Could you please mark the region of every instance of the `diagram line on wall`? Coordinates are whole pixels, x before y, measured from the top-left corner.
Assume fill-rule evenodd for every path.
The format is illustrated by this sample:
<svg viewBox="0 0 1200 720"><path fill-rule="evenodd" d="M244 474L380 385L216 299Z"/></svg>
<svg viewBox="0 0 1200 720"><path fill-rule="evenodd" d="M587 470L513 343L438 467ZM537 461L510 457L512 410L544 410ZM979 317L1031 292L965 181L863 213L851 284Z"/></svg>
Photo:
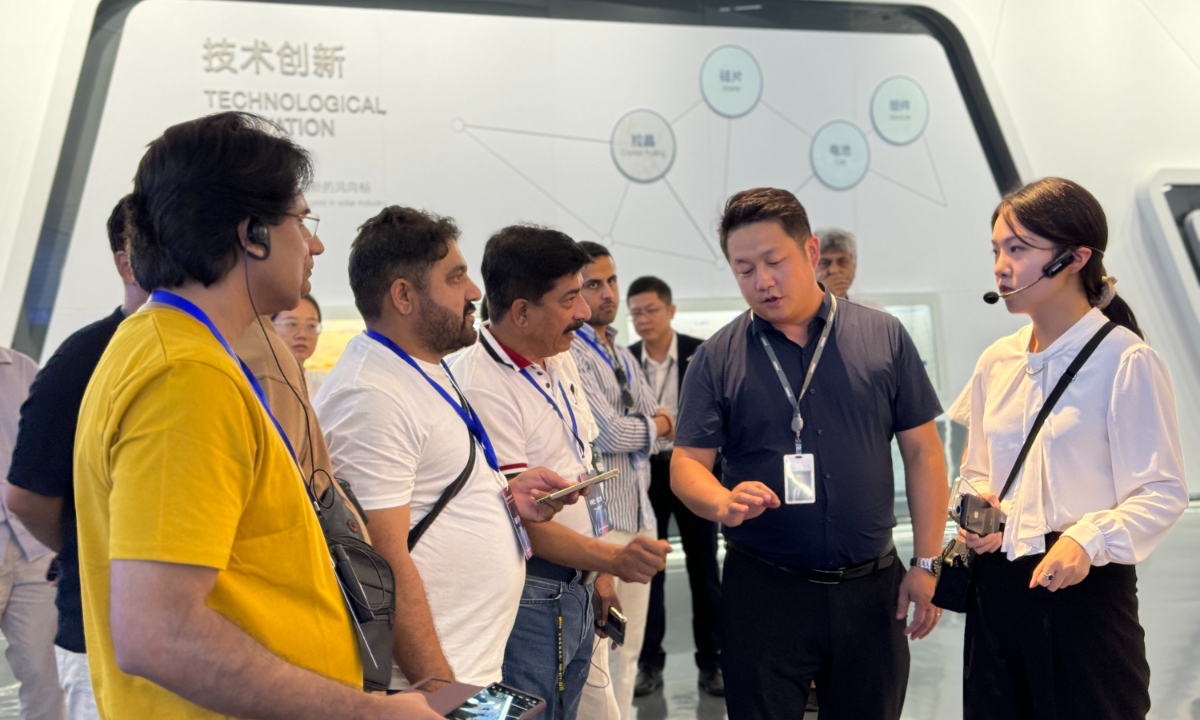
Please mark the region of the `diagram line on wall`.
<svg viewBox="0 0 1200 720"><path fill-rule="evenodd" d="M669 122L672 126L677 123L703 103L703 98L696 101L678 116Z"/></svg>
<svg viewBox="0 0 1200 720"><path fill-rule="evenodd" d="M792 192L793 195L797 195L805 186L815 178L815 174L810 173L805 180L800 183Z"/></svg>
<svg viewBox="0 0 1200 720"><path fill-rule="evenodd" d="M729 194L729 182L730 168L731 146L733 121L731 119L727 121L726 145L725 152L725 167L723 191L723 197L728 198Z"/></svg>
<svg viewBox="0 0 1200 720"><path fill-rule="evenodd" d="M610 237L614 231L626 198L632 185L632 181L627 181L624 189L622 192L618 205L613 217L608 233Z"/></svg>
<svg viewBox="0 0 1200 720"><path fill-rule="evenodd" d="M558 134L539 131L535 131L466 124L464 123L463 128L469 130L478 130L522 135L591 143L610 144L610 140Z"/></svg>
<svg viewBox="0 0 1200 720"><path fill-rule="evenodd" d="M932 151L924 134L922 134L921 141L925 147L926 153L938 187L939 194L942 199L944 207L948 207L948 201L942 184L940 180L940 175L937 169L936 164L932 155Z"/></svg>
<svg viewBox="0 0 1200 720"><path fill-rule="evenodd" d="M691 255L639 245L614 240L613 244L618 246L630 248L672 257L699 262L709 266L713 261Z"/></svg>
<svg viewBox="0 0 1200 720"><path fill-rule="evenodd" d="M603 235L576 213L561 202L527 175L469 130L464 132L482 147L517 174L552 202L590 231L598 239Z"/></svg>
<svg viewBox="0 0 1200 720"><path fill-rule="evenodd" d="M945 202L934 198L889 177L880 173L872 168L869 172L890 183L908 191L943 208L947 207Z"/></svg>
<svg viewBox="0 0 1200 720"><path fill-rule="evenodd" d="M810 139L814 138L813 134L778 110L764 100L760 100L759 104L768 109L794 128L804 134Z"/></svg>
<svg viewBox="0 0 1200 720"><path fill-rule="evenodd" d="M668 189L708 249L713 262L717 261L719 257L712 246L711 243L674 188L665 176L661 181Z"/></svg>

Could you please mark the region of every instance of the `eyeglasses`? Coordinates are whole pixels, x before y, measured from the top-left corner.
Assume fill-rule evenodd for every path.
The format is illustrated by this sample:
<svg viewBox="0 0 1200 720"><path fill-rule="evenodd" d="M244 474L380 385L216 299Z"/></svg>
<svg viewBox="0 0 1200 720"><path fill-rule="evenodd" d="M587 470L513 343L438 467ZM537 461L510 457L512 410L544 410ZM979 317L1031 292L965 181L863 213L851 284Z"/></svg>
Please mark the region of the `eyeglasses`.
<svg viewBox="0 0 1200 720"><path fill-rule="evenodd" d="M304 215L290 214L289 212L288 216L296 218L300 220L303 226L309 233L311 237L316 237L320 218L312 214Z"/></svg>
<svg viewBox="0 0 1200 720"><path fill-rule="evenodd" d="M643 309L631 310L629 313L630 317L636 320L643 317L650 318L655 317L665 309L665 305L661 305L657 306L647 307Z"/></svg>
<svg viewBox="0 0 1200 720"><path fill-rule="evenodd" d="M289 334L294 334L298 332L302 329L311 334L320 334L322 330L322 324L319 322L302 322L295 320L284 320L273 323L278 330L282 330Z"/></svg>

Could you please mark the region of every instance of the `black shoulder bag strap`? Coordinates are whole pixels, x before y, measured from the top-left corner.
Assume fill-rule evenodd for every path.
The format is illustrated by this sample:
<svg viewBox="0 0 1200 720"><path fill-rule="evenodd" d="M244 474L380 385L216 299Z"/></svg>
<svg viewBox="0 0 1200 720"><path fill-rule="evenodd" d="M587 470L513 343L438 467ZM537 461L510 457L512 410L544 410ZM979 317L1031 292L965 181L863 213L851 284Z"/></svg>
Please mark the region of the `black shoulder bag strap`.
<svg viewBox="0 0 1200 720"><path fill-rule="evenodd" d="M476 442L474 436L468 431L468 438L470 446L467 464L459 475L443 492L434 506L425 517L410 530L407 541L408 550L411 552L424 534L452 499L462 490L473 471L476 459ZM459 400L463 407L467 407L466 399L456 390Z"/></svg>
<svg viewBox="0 0 1200 720"><path fill-rule="evenodd" d="M1110 320L1099 330L1094 335L1073 360L1054 388L1051 394L1044 402L1027 437L1002 490L998 497L998 501L1003 499L1011 488L1044 422L1067 387L1073 380L1086 361L1102 341L1117 325Z"/></svg>

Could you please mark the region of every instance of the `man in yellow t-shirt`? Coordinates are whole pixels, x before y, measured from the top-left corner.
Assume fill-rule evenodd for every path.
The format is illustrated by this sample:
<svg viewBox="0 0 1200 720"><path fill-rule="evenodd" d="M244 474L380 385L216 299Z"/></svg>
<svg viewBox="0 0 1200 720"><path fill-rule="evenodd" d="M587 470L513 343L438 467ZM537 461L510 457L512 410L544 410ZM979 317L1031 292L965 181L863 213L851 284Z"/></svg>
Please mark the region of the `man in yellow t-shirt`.
<svg viewBox="0 0 1200 720"><path fill-rule="evenodd" d="M173 126L150 145L135 178L129 230L134 272L140 285L154 291L147 306L121 324L93 375L81 408L75 451L75 482L85 631L99 716L114 720L167 720L231 716L264 720L437 718L420 695L386 696L362 693L362 670L354 629L294 457L259 396L256 384L224 340L241 336L258 312L269 314L295 306L308 284L316 224L301 194L312 170L309 155L263 119L240 113L224 113Z"/></svg>

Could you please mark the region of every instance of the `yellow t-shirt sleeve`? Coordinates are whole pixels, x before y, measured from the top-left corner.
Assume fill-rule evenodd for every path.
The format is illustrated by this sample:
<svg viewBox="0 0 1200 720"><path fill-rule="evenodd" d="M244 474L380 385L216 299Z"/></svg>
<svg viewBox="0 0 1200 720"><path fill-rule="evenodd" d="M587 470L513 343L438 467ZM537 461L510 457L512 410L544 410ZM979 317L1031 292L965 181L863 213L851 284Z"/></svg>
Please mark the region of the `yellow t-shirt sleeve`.
<svg viewBox="0 0 1200 720"><path fill-rule="evenodd" d="M252 488L259 431L250 412L260 412L247 404L246 392L228 373L202 362L171 363L135 390L123 414L110 448L112 490L110 497L110 559L161 561L225 569Z"/></svg>

